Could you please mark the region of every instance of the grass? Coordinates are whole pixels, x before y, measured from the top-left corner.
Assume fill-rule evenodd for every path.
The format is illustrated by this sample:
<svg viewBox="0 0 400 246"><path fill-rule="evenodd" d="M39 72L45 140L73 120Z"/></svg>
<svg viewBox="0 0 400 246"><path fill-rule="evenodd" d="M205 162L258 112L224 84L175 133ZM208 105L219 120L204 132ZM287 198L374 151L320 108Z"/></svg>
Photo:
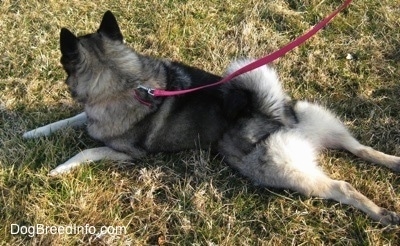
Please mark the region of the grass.
<svg viewBox="0 0 400 246"><path fill-rule="evenodd" d="M24 131L75 114L83 109L72 101L64 84L65 75L59 63L58 35L61 27L67 27L76 33L83 34L96 30L103 13L110 8L117 17L126 40L135 50L144 54L178 60L221 75L230 60L240 56L258 57L277 49L308 29L339 5L343 1L246 1L242 0L213 1L163 1L159 0L141 1L20 1L2 0L0 4L0 60L0 237L4 245L286 245L396 245L400 239L399 228L384 228L367 218L365 214L348 206L315 198L307 198L293 192L255 187L207 151L194 150L173 155L157 155L132 163L101 162L82 167L70 174L55 178L46 175L50 170L82 149L99 145L82 130L66 130L48 137L34 140L24 140L20 137ZM295 99L307 99L321 102L337 112L360 141L388 153L400 155L400 109L397 101L400 93L400 0L371 1L356 1L326 28L301 47L291 52L273 64L278 70L285 87ZM344 152L326 151L320 158L322 166L332 177L349 181L364 194L383 207L400 212L400 176L386 169L366 163ZM11 235L11 224L30 226L40 224L48 226L126 226L126 232L100 235L79 234ZM346 59L349 53L353 59Z"/></svg>

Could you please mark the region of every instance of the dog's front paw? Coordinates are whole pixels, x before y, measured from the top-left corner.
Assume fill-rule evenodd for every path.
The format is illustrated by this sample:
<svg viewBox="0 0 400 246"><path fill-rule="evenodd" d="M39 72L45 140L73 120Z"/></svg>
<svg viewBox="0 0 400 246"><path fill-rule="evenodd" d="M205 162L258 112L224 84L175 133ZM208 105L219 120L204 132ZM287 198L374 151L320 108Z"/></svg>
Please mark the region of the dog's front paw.
<svg viewBox="0 0 400 246"><path fill-rule="evenodd" d="M70 172L76 167L86 162L78 160L77 160L76 156L70 159L66 162L57 166L57 167L50 171L48 175L51 176L56 176L69 173ZM79 157L80 155L81 154L76 155Z"/></svg>
<svg viewBox="0 0 400 246"><path fill-rule="evenodd" d="M40 136L40 135L37 134L36 130L37 129L26 132L23 134L23 138L27 139L36 138Z"/></svg>
<svg viewBox="0 0 400 246"><path fill-rule="evenodd" d="M52 177L58 176L64 174L71 172L71 169L73 168L66 168L58 166L57 167L51 170L50 171L48 175Z"/></svg>
<svg viewBox="0 0 400 246"><path fill-rule="evenodd" d="M62 164L51 170L48 175L51 176L58 176L64 174L66 174L72 171L72 169L73 169L81 164L82 163L72 161L68 161L68 162Z"/></svg>
<svg viewBox="0 0 400 246"><path fill-rule="evenodd" d="M28 131L23 134L23 138L28 139L36 138L44 136L48 136L52 133L51 128L47 127L48 126L43 126L30 131Z"/></svg>

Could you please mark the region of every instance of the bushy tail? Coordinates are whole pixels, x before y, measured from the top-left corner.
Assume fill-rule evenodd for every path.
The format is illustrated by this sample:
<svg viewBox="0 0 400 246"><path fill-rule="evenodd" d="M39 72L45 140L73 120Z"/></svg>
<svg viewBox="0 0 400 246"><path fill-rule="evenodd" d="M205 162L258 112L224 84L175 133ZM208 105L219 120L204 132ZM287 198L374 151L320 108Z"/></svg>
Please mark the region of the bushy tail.
<svg viewBox="0 0 400 246"><path fill-rule="evenodd" d="M243 90L249 93L254 108L262 113L282 122L285 122L285 113L286 105L290 100L290 99L283 90L282 86L279 80L276 72L273 68L266 66L261 67L234 78L230 83L226 85L227 89L236 89ZM243 67L251 62L251 60L238 60L231 63L227 70L226 74L229 74Z"/></svg>

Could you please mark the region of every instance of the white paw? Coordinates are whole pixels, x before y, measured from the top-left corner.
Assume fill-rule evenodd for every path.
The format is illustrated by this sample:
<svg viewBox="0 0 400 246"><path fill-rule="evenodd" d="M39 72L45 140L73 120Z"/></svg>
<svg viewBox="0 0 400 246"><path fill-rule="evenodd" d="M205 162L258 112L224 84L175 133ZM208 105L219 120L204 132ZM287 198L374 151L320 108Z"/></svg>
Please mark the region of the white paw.
<svg viewBox="0 0 400 246"><path fill-rule="evenodd" d="M48 175L51 176L56 176L69 173L70 172L76 167L83 163L71 161L67 161L67 162L60 165L50 171Z"/></svg>
<svg viewBox="0 0 400 246"><path fill-rule="evenodd" d="M379 221L382 224L386 226L389 225L400 225L400 218L399 214L396 213L388 210L386 209L382 209L381 216L382 216Z"/></svg>
<svg viewBox="0 0 400 246"><path fill-rule="evenodd" d="M54 169L52 169L49 173L48 175L54 177L54 176L58 176L62 174L70 172L70 170L59 170L56 168Z"/></svg>
<svg viewBox="0 0 400 246"><path fill-rule="evenodd" d="M36 138L44 136L47 136L51 134L51 129L47 128L49 127L43 126L45 127L40 127L30 131L26 132L23 134L23 138L28 139Z"/></svg>

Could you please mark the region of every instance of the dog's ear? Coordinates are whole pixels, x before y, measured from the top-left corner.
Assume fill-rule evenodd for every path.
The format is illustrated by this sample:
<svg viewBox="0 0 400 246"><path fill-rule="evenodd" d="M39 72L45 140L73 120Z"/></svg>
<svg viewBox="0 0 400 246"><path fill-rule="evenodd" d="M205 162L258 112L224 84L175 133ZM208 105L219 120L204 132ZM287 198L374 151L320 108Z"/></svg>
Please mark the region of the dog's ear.
<svg viewBox="0 0 400 246"><path fill-rule="evenodd" d="M60 47L63 58L64 57L70 60L78 59L79 55L79 48L78 50L79 41L78 39L72 32L65 28L62 28L60 34Z"/></svg>
<svg viewBox="0 0 400 246"><path fill-rule="evenodd" d="M122 42L123 41L123 37L115 17L112 13L111 11L107 11L104 15L102 21L98 30L98 32L103 34L107 36L109 38L113 40Z"/></svg>

